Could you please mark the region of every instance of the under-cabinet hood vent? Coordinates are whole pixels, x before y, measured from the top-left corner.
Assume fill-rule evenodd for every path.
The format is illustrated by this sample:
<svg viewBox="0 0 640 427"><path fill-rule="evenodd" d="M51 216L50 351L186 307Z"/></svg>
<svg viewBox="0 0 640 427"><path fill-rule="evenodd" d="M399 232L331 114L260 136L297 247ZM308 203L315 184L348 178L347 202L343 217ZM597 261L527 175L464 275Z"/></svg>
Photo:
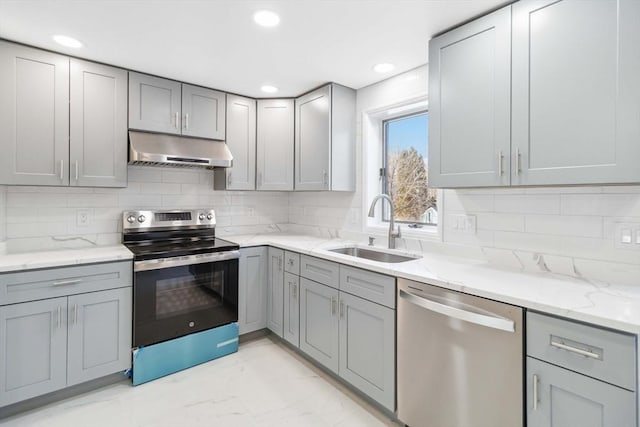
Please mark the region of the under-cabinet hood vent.
<svg viewBox="0 0 640 427"><path fill-rule="evenodd" d="M225 142L210 140L134 131L129 131L129 164L136 165L145 165L179 167L202 168L210 169L232 167L233 157Z"/></svg>

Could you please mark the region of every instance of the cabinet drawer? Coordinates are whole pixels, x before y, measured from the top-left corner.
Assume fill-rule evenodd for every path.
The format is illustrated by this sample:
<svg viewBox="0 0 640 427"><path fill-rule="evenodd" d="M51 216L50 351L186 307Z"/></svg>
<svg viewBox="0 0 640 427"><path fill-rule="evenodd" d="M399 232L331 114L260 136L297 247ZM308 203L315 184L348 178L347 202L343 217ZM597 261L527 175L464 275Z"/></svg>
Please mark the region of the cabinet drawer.
<svg viewBox="0 0 640 427"><path fill-rule="evenodd" d="M78 266L46 269L0 274L0 305L10 304L28 301L102 290L128 286L132 286L133 273L132 262L128 261L97 264L90 264Z"/></svg>
<svg viewBox="0 0 640 427"><path fill-rule="evenodd" d="M572 321L532 312L527 312L527 355L630 390L636 390L636 337L632 335L600 328Z"/></svg>
<svg viewBox="0 0 640 427"><path fill-rule="evenodd" d="M304 255L301 255L300 262L300 276L304 277L313 281L327 285L337 289L339 285L339 264Z"/></svg>
<svg viewBox="0 0 640 427"><path fill-rule="evenodd" d="M300 275L300 254L293 252L285 251L285 271L296 275Z"/></svg>
<svg viewBox="0 0 640 427"><path fill-rule="evenodd" d="M340 290L388 307L394 309L395 307L395 278L381 274L342 265L340 265Z"/></svg>

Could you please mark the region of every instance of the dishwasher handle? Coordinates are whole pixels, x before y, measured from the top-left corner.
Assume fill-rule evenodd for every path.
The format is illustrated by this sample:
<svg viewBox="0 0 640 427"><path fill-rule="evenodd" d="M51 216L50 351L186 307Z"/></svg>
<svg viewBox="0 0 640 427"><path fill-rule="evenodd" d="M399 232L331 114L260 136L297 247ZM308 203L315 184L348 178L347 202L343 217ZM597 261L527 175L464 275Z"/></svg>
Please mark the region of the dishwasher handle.
<svg viewBox="0 0 640 427"><path fill-rule="evenodd" d="M515 323L511 320L500 317L476 313L454 307L405 291L401 289L399 292L399 297L413 304L431 311L447 316L483 326L513 333L515 332Z"/></svg>

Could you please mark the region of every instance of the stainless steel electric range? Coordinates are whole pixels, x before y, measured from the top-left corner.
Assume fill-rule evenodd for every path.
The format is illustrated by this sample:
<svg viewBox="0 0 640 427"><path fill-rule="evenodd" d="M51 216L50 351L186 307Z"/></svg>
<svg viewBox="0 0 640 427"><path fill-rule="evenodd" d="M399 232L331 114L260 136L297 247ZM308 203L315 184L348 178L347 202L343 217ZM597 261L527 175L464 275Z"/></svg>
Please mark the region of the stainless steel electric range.
<svg viewBox="0 0 640 427"><path fill-rule="evenodd" d="M150 377L157 377L182 369L158 367L155 359L162 359L174 352L176 359L190 359L188 352L194 353L197 364L205 355L200 354L197 342L202 338L202 346L218 349L225 346L210 342L214 335L229 345L235 329L235 348L237 349L238 293L238 273L239 245L215 237L215 212L211 209L151 211L124 211L123 216L123 242L134 255L133 341L134 353L133 376L136 385L136 370L159 370ZM169 361L160 362L174 365L180 361ZM219 356L208 354L208 360ZM145 373L143 379L150 376Z"/></svg>

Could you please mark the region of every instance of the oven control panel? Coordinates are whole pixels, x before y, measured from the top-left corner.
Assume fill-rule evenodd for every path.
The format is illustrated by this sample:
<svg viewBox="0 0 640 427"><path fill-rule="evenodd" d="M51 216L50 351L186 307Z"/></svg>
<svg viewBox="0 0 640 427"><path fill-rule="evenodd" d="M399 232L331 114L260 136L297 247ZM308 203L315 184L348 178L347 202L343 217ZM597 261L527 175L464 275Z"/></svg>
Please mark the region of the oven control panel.
<svg viewBox="0 0 640 427"><path fill-rule="evenodd" d="M141 211L127 211L123 212L123 230L147 229L156 228L191 226L203 226L214 227L216 222L214 209L195 209L193 210L161 210L153 211L149 210Z"/></svg>

